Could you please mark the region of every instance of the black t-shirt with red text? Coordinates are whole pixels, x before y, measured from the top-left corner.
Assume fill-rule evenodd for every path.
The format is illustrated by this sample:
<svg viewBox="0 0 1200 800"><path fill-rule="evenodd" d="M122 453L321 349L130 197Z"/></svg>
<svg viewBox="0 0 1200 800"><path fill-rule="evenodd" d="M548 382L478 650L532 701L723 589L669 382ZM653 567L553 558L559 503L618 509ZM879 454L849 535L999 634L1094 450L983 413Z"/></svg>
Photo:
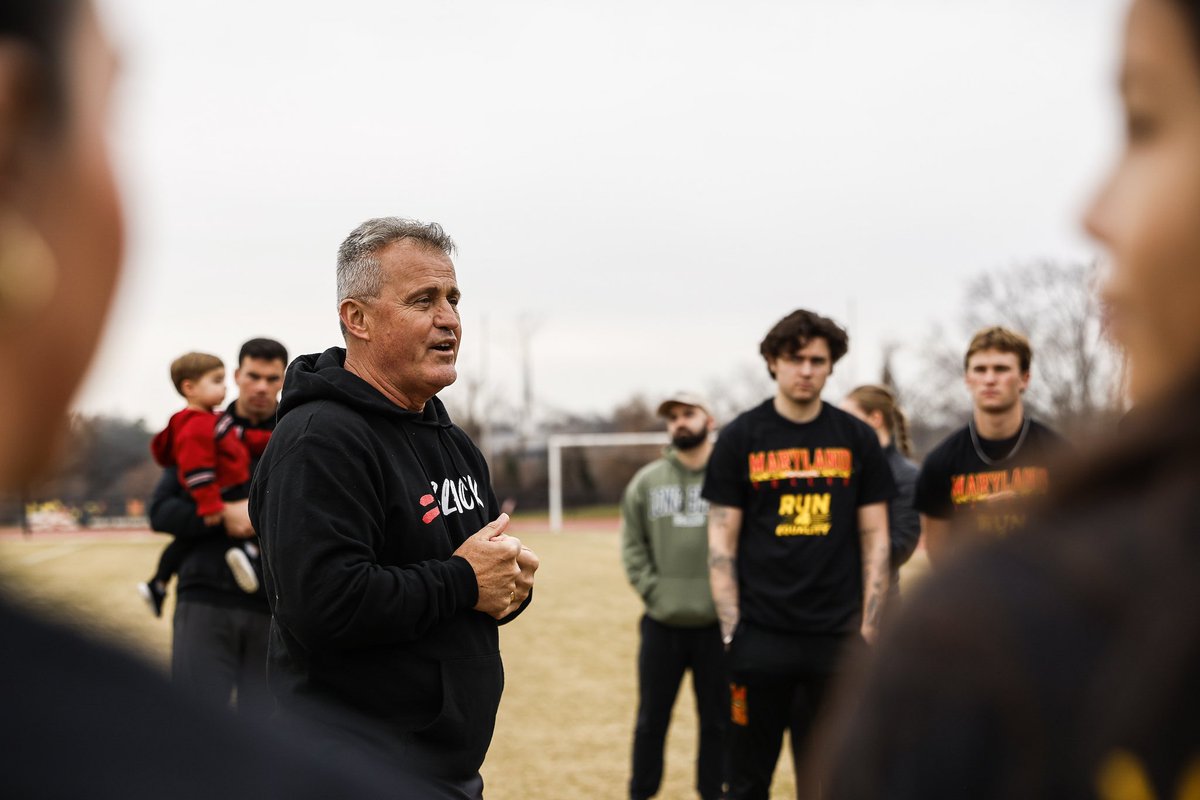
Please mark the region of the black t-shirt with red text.
<svg viewBox="0 0 1200 800"><path fill-rule="evenodd" d="M808 423L795 423L781 416L770 400L742 414L722 430L709 460L702 496L711 503L742 509L743 517L737 550L737 570L741 619L755 625L789 633L818 634L855 632L861 624L862 568L857 511L860 506L889 500L896 492L892 475L875 433L865 423L824 402L817 417Z"/></svg>
<svg viewBox="0 0 1200 800"><path fill-rule="evenodd" d="M965 427L948 437L932 451L924 461L917 483L914 504L918 511L933 518L955 520L957 530L967 534L1006 535L1024 528L1026 523L1026 503L1033 498L1046 494L1050 487L1052 466L1070 451L1067 442L1055 432L1031 419L1027 433L1001 440L978 439L979 449L988 460L983 459L977 450L969 427Z"/></svg>

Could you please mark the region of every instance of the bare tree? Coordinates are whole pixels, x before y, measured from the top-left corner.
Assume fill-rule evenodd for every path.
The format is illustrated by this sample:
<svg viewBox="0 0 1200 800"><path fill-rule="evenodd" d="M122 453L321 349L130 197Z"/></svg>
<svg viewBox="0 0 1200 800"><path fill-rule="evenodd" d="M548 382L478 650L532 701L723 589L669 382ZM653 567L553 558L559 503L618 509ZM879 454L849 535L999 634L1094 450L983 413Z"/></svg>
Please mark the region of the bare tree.
<svg viewBox="0 0 1200 800"><path fill-rule="evenodd" d="M775 389L774 384L763 361L759 360L754 363L746 362L739 365L729 376L709 381L706 387L706 394L718 423L722 425L731 421L740 413L759 404L765 399L774 395Z"/></svg>
<svg viewBox="0 0 1200 800"><path fill-rule="evenodd" d="M1034 349L1033 376L1026 400L1031 409L1068 434L1083 435L1111 426L1122 410L1120 391L1120 356L1104 335L1102 310L1098 297L1099 268L1096 263L1060 263L1046 260L1031 263L1006 270L986 273L970 281L964 294L963 311L957 336L935 326L922 349L923 372L919 380L903 388L910 414L923 416L927 425L945 425L961 419L970 406L962 385L962 355L972 334L985 326L1004 325L1027 335Z"/></svg>

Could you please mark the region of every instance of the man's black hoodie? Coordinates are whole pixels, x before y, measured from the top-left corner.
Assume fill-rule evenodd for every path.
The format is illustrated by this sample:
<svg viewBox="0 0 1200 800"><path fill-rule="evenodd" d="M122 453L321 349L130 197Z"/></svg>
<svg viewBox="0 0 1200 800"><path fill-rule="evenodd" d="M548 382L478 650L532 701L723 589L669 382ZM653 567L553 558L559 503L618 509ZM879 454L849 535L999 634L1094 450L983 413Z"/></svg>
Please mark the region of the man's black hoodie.
<svg viewBox="0 0 1200 800"><path fill-rule="evenodd" d="M463 431L452 424L442 403L434 396L416 413L401 409L365 381L344 369L345 350L333 347L322 354L301 356L288 368L276 430L253 478L249 514L263 544L265 584L273 615L268 674L282 712L342 720L346 711L363 724L342 732L378 743L381 731L384 743L407 768L455 781L476 779L492 735L503 681L496 620L473 609L479 596L474 570L465 559L452 555L462 542L500 514L484 458Z"/></svg>

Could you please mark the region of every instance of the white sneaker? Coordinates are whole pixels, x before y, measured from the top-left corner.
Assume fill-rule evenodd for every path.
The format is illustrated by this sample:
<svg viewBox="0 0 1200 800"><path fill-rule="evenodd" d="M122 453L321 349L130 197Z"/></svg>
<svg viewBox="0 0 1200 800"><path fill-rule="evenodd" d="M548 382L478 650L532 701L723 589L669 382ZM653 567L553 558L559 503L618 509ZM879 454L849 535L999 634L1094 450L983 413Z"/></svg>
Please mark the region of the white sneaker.
<svg viewBox="0 0 1200 800"><path fill-rule="evenodd" d="M252 565L246 553L240 547L234 547L227 550L225 554L225 560L233 575L239 587L246 593L255 593L259 587L259 581Z"/></svg>

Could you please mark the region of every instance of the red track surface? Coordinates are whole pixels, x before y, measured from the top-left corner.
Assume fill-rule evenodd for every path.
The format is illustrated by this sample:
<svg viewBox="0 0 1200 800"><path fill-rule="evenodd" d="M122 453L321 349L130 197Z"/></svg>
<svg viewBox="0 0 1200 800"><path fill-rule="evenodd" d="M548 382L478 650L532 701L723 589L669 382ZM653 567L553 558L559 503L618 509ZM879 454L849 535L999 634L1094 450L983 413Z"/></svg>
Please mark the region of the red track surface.
<svg viewBox="0 0 1200 800"><path fill-rule="evenodd" d="M70 531L59 530L34 532L30 538L43 542L55 540L63 541L74 540L112 540L149 538L154 539L161 539L164 535L155 533L147 528L113 528L111 529L85 529ZM619 530L619 516L578 519L568 519L564 521L564 533L594 532L614 533ZM548 519L542 515L532 515L527 518L517 514L512 523L512 529L518 536L521 531L536 532L549 532ZM25 538L19 527L0 527L0 539L16 539Z"/></svg>

